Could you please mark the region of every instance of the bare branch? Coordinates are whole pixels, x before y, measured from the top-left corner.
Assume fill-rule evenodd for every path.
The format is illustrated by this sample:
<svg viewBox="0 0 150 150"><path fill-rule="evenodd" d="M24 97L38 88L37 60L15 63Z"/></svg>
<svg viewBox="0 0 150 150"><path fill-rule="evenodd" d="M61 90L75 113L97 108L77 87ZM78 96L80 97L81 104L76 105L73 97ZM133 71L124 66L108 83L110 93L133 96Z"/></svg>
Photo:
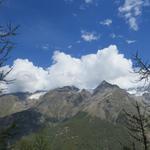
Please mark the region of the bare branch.
<svg viewBox="0 0 150 150"><path fill-rule="evenodd" d="M150 64L148 64L148 63L143 61L139 56L138 51L134 57L135 64L136 70L135 68L134 72L139 74L140 76L139 81L145 80L146 83L149 79L150 75Z"/></svg>
<svg viewBox="0 0 150 150"><path fill-rule="evenodd" d="M13 70L11 69L7 71L4 71L3 68L5 64L9 57L9 55L11 51L14 47L14 43L10 40L12 40L12 37L16 36L17 33L16 32L19 27L20 26L14 26L10 23L5 26L0 26L0 83L10 84L10 83L15 80L8 80L5 78L9 75L8 74ZM0 90L2 90L2 87L0 87Z"/></svg>

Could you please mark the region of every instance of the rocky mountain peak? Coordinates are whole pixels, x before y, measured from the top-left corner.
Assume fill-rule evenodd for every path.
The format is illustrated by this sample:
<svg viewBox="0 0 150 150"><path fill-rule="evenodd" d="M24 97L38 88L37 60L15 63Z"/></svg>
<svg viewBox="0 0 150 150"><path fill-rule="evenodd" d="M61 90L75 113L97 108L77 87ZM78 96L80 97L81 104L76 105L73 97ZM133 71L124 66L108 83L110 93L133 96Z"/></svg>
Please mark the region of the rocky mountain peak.
<svg viewBox="0 0 150 150"><path fill-rule="evenodd" d="M116 85L111 84L104 80L104 81L101 82L94 90L93 95L94 95L100 92L103 92L108 89L118 88L120 88Z"/></svg>
<svg viewBox="0 0 150 150"><path fill-rule="evenodd" d="M70 92L68 91L78 92L79 90L77 87L73 86L65 86L63 87L54 89L59 92Z"/></svg>

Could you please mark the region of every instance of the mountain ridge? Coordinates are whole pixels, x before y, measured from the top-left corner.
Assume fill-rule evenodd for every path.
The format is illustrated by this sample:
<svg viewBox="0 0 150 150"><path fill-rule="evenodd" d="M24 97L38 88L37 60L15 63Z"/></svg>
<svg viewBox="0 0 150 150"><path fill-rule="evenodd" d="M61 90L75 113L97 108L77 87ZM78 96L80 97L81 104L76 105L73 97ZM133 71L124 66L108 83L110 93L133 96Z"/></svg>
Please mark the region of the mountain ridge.
<svg viewBox="0 0 150 150"><path fill-rule="evenodd" d="M98 117L102 119L111 120L111 121L116 120L119 115L120 112L123 107L127 107L129 106L131 101L135 101L135 97L126 92L126 90L120 88L116 85L113 85L105 81L104 81L95 88L93 93L92 93L85 89L81 90L73 86L66 86L59 88L54 89L47 92L43 92L39 97L39 98L34 99L30 99L31 95L28 93L26 93L28 98L23 100L21 99L20 95L23 95L23 99L25 97L24 94L14 94L4 95L0 97L0 106L4 109L1 109L0 113L0 117L4 117L9 115L30 109L33 109L42 114L44 117L49 118L54 118L57 120L64 120L68 118L70 118L74 116L79 112L86 112L90 115ZM12 103L7 109L6 107L7 103L9 103L12 102ZM35 93L37 94L41 92L41 91L37 92ZM8 100L4 102L3 98L4 99Z"/></svg>
<svg viewBox="0 0 150 150"><path fill-rule="evenodd" d="M18 139L25 135L29 134L38 130L42 128L46 125L52 125L53 126L61 124L67 120L71 120L80 114L86 114L86 116L90 118L89 123L90 124L92 119L97 118L102 124L105 122L112 125L121 124L124 116L123 111L125 109L133 112L134 108L132 105L133 102L141 100L133 95L129 94L126 90L120 88L116 85L113 85L105 81L104 81L96 87L94 92L89 92L89 90L83 89L81 90L73 86L67 86L59 88L54 89L47 92L43 91L41 96L37 99L29 99L33 94L37 94L41 92L41 91L36 92L31 94L27 93L27 99L22 100L20 95L23 95L23 99L25 94L12 94L0 96L0 129L6 127L13 122L17 124L18 128ZM148 97L147 95L144 96Z"/></svg>
<svg viewBox="0 0 150 150"><path fill-rule="evenodd" d="M48 91L38 91L34 93L28 93L30 92L22 93L21 92L15 93L5 94L0 96L0 106L1 108L0 113L0 117L6 116L12 114L10 113L14 113L32 108L37 109L37 111L41 111L45 115L49 114L51 116L49 117L55 116L59 116L58 114L64 118L65 118L65 114L69 116L72 116L81 110L89 110L86 108L88 104L90 108L97 103L97 106L95 106L95 110L98 105L98 103L102 103L103 98L105 102L108 96L109 100L110 98L111 100L111 95L117 95L112 97L115 97L114 101L118 99L118 98L122 99L122 97L126 97L127 100L129 96L131 100L132 101L136 99L138 100L138 101L143 99L147 100L149 95L147 94L143 95L143 97L139 98L131 94L131 95L125 90L120 88L116 85L111 84L106 81L102 81L93 91L94 92L89 92L89 90L83 89L81 90L74 86L66 86L58 88ZM5 108L8 103L12 103L9 107ZM123 103L120 101L118 101L118 103ZM63 114L64 111L64 116Z"/></svg>

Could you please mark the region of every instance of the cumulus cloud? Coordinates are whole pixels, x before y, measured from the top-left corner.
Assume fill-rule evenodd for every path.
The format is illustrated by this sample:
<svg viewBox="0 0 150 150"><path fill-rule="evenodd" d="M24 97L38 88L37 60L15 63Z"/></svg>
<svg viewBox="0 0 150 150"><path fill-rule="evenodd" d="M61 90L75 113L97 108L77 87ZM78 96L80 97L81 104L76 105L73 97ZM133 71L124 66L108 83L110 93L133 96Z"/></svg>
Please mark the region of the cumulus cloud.
<svg viewBox="0 0 150 150"><path fill-rule="evenodd" d="M126 22L129 24L130 28L136 31L140 28L139 27L137 19L142 13L142 8L145 6L149 6L149 0L125 0L123 5L120 8L119 6L119 11L121 15L125 18Z"/></svg>
<svg viewBox="0 0 150 150"><path fill-rule="evenodd" d="M112 24L112 20L111 19L107 19L105 20L100 22L100 24L106 26L110 26Z"/></svg>
<svg viewBox="0 0 150 150"><path fill-rule="evenodd" d="M100 38L100 34L99 36L96 32L89 32L82 30L81 33L81 37L84 41L89 42L97 40Z"/></svg>
<svg viewBox="0 0 150 150"><path fill-rule="evenodd" d="M76 58L64 53L65 52L56 51L52 57L53 61L52 65L45 69L41 67L35 66L32 62L27 59L18 59L14 61L13 65L13 69L11 73L6 77L9 79L16 79L13 84L7 85L8 91L11 92L16 92L20 91L24 92L26 91L33 92L39 90L49 90L54 88L68 85L72 85L76 86L80 88L91 89L96 87L101 81L106 80L111 83L119 85L122 88L129 88L136 86L138 85L132 82L136 80L136 75L132 73L133 69L131 60L124 57L124 55L119 53L119 51L115 45L110 45L109 47L99 50L94 54L83 55L81 58ZM4 68L7 69L11 67L7 66Z"/></svg>
<svg viewBox="0 0 150 150"><path fill-rule="evenodd" d="M6 86L8 86L8 91L12 92L21 91L29 91L33 92L39 90L39 89L43 89L47 88L48 84L47 82L48 72L43 69L43 68L35 66L34 64L27 59L16 59L14 62L12 67L13 69L10 74L9 74L7 78L10 79L15 79L14 83Z"/></svg>

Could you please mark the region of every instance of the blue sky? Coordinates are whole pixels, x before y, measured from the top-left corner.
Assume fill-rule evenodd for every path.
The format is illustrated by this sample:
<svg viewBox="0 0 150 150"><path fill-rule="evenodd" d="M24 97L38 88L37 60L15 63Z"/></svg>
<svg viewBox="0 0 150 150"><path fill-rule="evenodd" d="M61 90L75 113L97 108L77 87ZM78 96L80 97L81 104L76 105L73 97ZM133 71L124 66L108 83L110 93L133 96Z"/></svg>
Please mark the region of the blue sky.
<svg viewBox="0 0 150 150"><path fill-rule="evenodd" d="M29 0L6 0L5 5L4 3L0 10L1 17L0 21L4 24L10 21L21 26L18 32L19 33L15 40L16 44L16 47L12 54L11 61L17 58L27 58L35 64L43 67L47 67L49 65L51 57L53 53L57 49L76 57L91 53L95 53L98 49L103 48L111 44L116 44L118 47L121 53L125 54L126 57L129 58L138 50L144 59L149 59L150 53L149 49L150 37L150 27L150 7L144 5L141 9L141 14L136 17L139 28L137 31L131 29L125 18L123 16L118 9L126 2L123 0L93 0L89 1L83 0ZM84 41L81 37L82 31L89 32L95 32L99 38L90 42ZM99 23L107 19L113 20L109 26L100 24ZM134 41L136 42L128 44L127 41ZM112 35L117 36L112 39Z"/></svg>
<svg viewBox="0 0 150 150"><path fill-rule="evenodd" d="M119 61L120 60L120 54L124 54L124 64L128 61L127 69L131 70L133 69L130 65L129 59L138 51L144 60L149 60L150 52L149 46L150 40L150 0L6 0L0 8L0 21L2 25L11 22L20 26L18 33L14 40L16 44L16 48L12 52L8 64L15 66L15 62L19 57L19 61L16 61L16 67L21 63L25 64L25 62L30 66L34 67L35 71L37 66L43 69L48 69L51 71L54 67L58 73L62 69L62 74L64 73L63 70L60 66L66 63L69 59L73 62L75 58L85 64L84 60L79 59L84 56L89 60L88 54L97 56L98 49L108 48L112 50L112 56L114 52ZM101 76L100 80L91 80L94 84L87 86L87 82L85 81L82 87L92 88L99 82L105 78ZM112 78L110 77L106 78L113 83L119 83L122 81L120 76ZM67 71L68 69L67 75L75 71L69 70L70 66L64 67ZM60 86L70 84L70 85L75 83L73 82L61 83ZM113 45L117 46L117 52L113 51L116 49L108 46ZM32 90L38 90L43 87L37 86L37 88ZM23 85L17 85L16 91ZM60 51L60 53L55 53L56 49ZM56 85L48 88L53 88L60 85ZM78 77L73 74L74 79ZM121 84L122 88L127 86ZM104 58L99 56L96 58ZM24 89L28 89L28 85ZM113 58L111 55L109 58ZM56 66L52 65L56 63ZM58 68L58 64L62 64L59 66ZM123 71L117 71L122 73ZM108 74L107 70L105 74ZM97 77L99 74L96 74ZM18 81L19 84L21 81ZM124 66L122 66L123 70ZM126 76L125 72L124 76ZM61 80L67 79L65 78Z"/></svg>

